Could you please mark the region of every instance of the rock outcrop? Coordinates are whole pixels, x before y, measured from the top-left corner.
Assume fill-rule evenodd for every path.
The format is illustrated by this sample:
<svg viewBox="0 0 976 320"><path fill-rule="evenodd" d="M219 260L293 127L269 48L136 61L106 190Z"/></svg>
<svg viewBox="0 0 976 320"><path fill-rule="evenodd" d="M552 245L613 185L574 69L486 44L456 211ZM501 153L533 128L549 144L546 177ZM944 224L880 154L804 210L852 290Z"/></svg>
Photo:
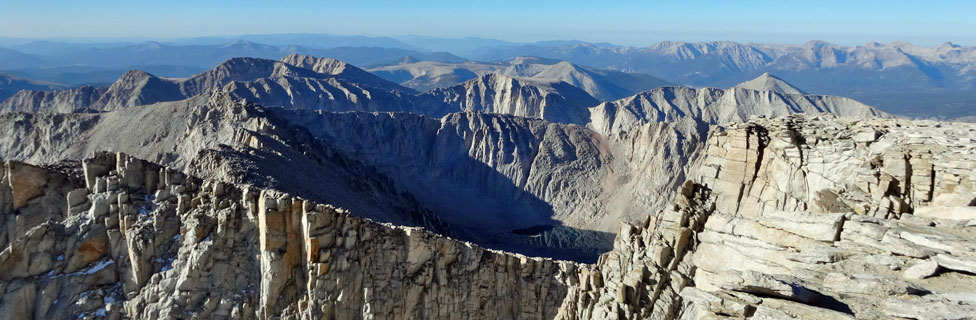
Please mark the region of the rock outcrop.
<svg viewBox="0 0 976 320"><path fill-rule="evenodd" d="M714 133L695 177L682 186L673 208L652 216L639 226L623 225L612 250L581 278L591 281L571 290L562 314L568 318L692 319L722 317L786 319L853 318L900 318L931 319L964 318L976 312L976 280L970 268L976 260L973 195L972 153L976 147L969 138L976 129L970 125L892 120L851 120L797 116L772 120L758 119Z"/></svg>

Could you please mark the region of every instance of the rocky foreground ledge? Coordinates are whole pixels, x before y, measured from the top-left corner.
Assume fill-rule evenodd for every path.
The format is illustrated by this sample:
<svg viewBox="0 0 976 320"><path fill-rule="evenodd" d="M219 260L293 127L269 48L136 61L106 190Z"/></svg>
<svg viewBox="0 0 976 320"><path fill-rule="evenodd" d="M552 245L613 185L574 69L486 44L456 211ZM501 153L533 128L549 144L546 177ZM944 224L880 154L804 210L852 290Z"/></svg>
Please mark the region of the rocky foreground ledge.
<svg viewBox="0 0 976 320"><path fill-rule="evenodd" d="M821 116L796 116L787 118L760 119L713 130L705 156L693 165L694 178L683 185L672 209L653 214L640 226L623 225L613 248L594 265L535 258L489 250L417 229L374 223L340 209L275 192L204 180L122 154L102 152L82 162L82 168L42 168L15 162L5 162L0 190L0 295L0 318L142 318L337 318L484 318L489 319L696 318L966 318L976 314L976 160L976 125L898 120L854 120Z"/></svg>
<svg viewBox="0 0 976 320"><path fill-rule="evenodd" d="M705 157L696 166L697 173L680 190L674 208L649 217L640 227L624 226L615 241L615 245L568 296L577 303L563 307L579 318L726 318L817 319L857 318L958 319L976 316L976 184L976 125L897 120L854 120L822 116L797 116L777 119L756 119L711 133Z"/></svg>

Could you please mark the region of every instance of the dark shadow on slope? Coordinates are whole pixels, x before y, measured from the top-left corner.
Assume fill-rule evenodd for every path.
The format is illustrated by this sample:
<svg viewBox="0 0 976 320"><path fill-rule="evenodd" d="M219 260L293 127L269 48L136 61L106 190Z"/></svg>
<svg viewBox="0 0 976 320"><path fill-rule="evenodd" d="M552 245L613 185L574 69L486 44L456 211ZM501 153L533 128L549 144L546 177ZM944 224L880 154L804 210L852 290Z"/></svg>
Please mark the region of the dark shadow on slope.
<svg viewBox="0 0 976 320"><path fill-rule="evenodd" d="M531 255L588 262L595 262L598 255L612 248L613 234L567 227L554 217L553 206L524 188L537 152L532 143L509 136L497 137L493 131L450 131L460 129L442 126L439 119L407 114L379 115L356 113L337 114L273 109L276 113L307 129L314 135L340 151L346 159L357 159L392 179L402 193L409 194L450 226L452 236L487 247ZM496 150L488 150L484 156L504 158L495 160L509 167L494 168L468 155L472 148L473 138L469 135L479 135L488 141L504 141ZM511 232L538 226L547 226L530 235ZM516 127L511 129L524 137L533 134L530 129ZM498 170L514 170L513 177L506 176ZM370 119L357 119L362 116Z"/></svg>
<svg viewBox="0 0 976 320"><path fill-rule="evenodd" d="M512 230L513 234L525 236L536 237L540 236L544 233L548 231L552 230L557 226L553 225L537 225L532 227L516 229Z"/></svg>
<svg viewBox="0 0 976 320"><path fill-rule="evenodd" d="M855 316L854 312L849 305L831 296L823 294L814 290L809 290L817 295L816 299L810 302L810 305L831 310L847 314L853 316Z"/></svg>
<svg viewBox="0 0 976 320"><path fill-rule="evenodd" d="M367 166L337 154L328 146L297 130L295 135L280 140L257 133L247 132L261 144L260 149L241 145L231 147L224 145L215 150L202 150L189 167L197 171L192 174L205 177L208 173L216 172L224 175L224 180L232 179L259 187L273 189L318 202L327 203L350 210L359 216L377 221L409 226L418 226L444 235L454 235L450 226L432 214L411 196L398 191L391 180ZM218 164L219 168L207 167ZM286 141L292 145L281 142Z"/></svg>

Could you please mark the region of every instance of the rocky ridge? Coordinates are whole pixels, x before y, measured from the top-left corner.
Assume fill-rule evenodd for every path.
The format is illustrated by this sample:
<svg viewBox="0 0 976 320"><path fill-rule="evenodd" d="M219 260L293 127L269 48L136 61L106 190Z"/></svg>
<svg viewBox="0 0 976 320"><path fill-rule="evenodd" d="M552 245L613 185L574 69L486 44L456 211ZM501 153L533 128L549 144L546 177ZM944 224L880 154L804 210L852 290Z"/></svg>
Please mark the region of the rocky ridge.
<svg viewBox="0 0 976 320"><path fill-rule="evenodd" d="M282 60L301 64L301 67L285 62L253 58L236 58L230 59L205 72L183 79L160 78L142 71L132 70L124 74L108 88L83 87L79 89L48 91L21 91L0 103L0 112L76 112L109 111L156 103L182 100L200 95L206 96L216 91L226 92L239 99L244 99L270 107L322 109L333 111L366 111L385 110L401 104L402 97L414 94L412 90L381 79L362 70L337 60L322 58L314 58L319 64L308 64L308 56L289 55Z"/></svg>
<svg viewBox="0 0 976 320"><path fill-rule="evenodd" d="M135 69L125 73L109 87L97 88L88 86L75 89L48 91L24 90L0 102L0 112L50 112L65 113L110 111L188 99L199 96L208 96L215 92L225 93L236 99L243 99L268 107L319 110L334 112L364 111L369 112L407 112L439 117L455 112L473 111L514 115L565 123L586 123L589 116L587 109L598 102L582 90L564 82L545 80L517 79L501 75L489 74L451 87L420 94L410 89L388 81L339 60L292 54L279 61L253 58L233 58L205 72L183 79L161 78Z"/></svg>
<svg viewBox="0 0 976 320"><path fill-rule="evenodd" d="M428 61L403 61L389 65L373 67L368 70L383 78L420 91L427 91L454 86L468 80L489 74L496 74L523 79L547 82L565 82L583 90L595 98L602 101L620 99L649 89L670 84L665 81L649 75L587 68L564 61L533 57L517 57L509 60L489 63L472 61L452 63Z"/></svg>
<svg viewBox="0 0 976 320"><path fill-rule="evenodd" d="M651 122L668 122L687 117L694 118L710 124L719 124L745 121L751 116L763 116L776 117L799 113L829 113L840 116L861 118L892 117L892 115L851 99L837 96L792 94L769 90L758 90L735 87L726 90L711 88L661 87L619 100L602 103L591 108L591 121L588 125L598 132L610 136L624 132L636 125Z"/></svg>
<svg viewBox="0 0 976 320"><path fill-rule="evenodd" d="M218 318L351 318L366 314L372 317L452 318L458 314L516 318L550 318L554 315L567 287L560 280L572 273L574 265L492 251L411 228L383 225L349 215L345 210L310 202L277 191L245 188L190 176L119 153L100 153L84 161L80 178L12 161L4 166L2 206L6 232L0 257L4 294L0 303L3 318L136 318L145 319L195 317Z"/></svg>

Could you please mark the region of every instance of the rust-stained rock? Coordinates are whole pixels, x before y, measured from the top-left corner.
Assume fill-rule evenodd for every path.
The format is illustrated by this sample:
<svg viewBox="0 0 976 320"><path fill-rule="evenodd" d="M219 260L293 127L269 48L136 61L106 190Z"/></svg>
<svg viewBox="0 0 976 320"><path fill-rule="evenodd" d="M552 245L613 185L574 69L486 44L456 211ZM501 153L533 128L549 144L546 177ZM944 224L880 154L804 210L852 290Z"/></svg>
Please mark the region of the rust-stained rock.
<svg viewBox="0 0 976 320"><path fill-rule="evenodd" d="M13 196L12 201L14 209L20 208L26 205L28 201L40 195L44 191L48 178L46 170L38 167L14 161L8 161L6 164L6 179L12 191Z"/></svg>

